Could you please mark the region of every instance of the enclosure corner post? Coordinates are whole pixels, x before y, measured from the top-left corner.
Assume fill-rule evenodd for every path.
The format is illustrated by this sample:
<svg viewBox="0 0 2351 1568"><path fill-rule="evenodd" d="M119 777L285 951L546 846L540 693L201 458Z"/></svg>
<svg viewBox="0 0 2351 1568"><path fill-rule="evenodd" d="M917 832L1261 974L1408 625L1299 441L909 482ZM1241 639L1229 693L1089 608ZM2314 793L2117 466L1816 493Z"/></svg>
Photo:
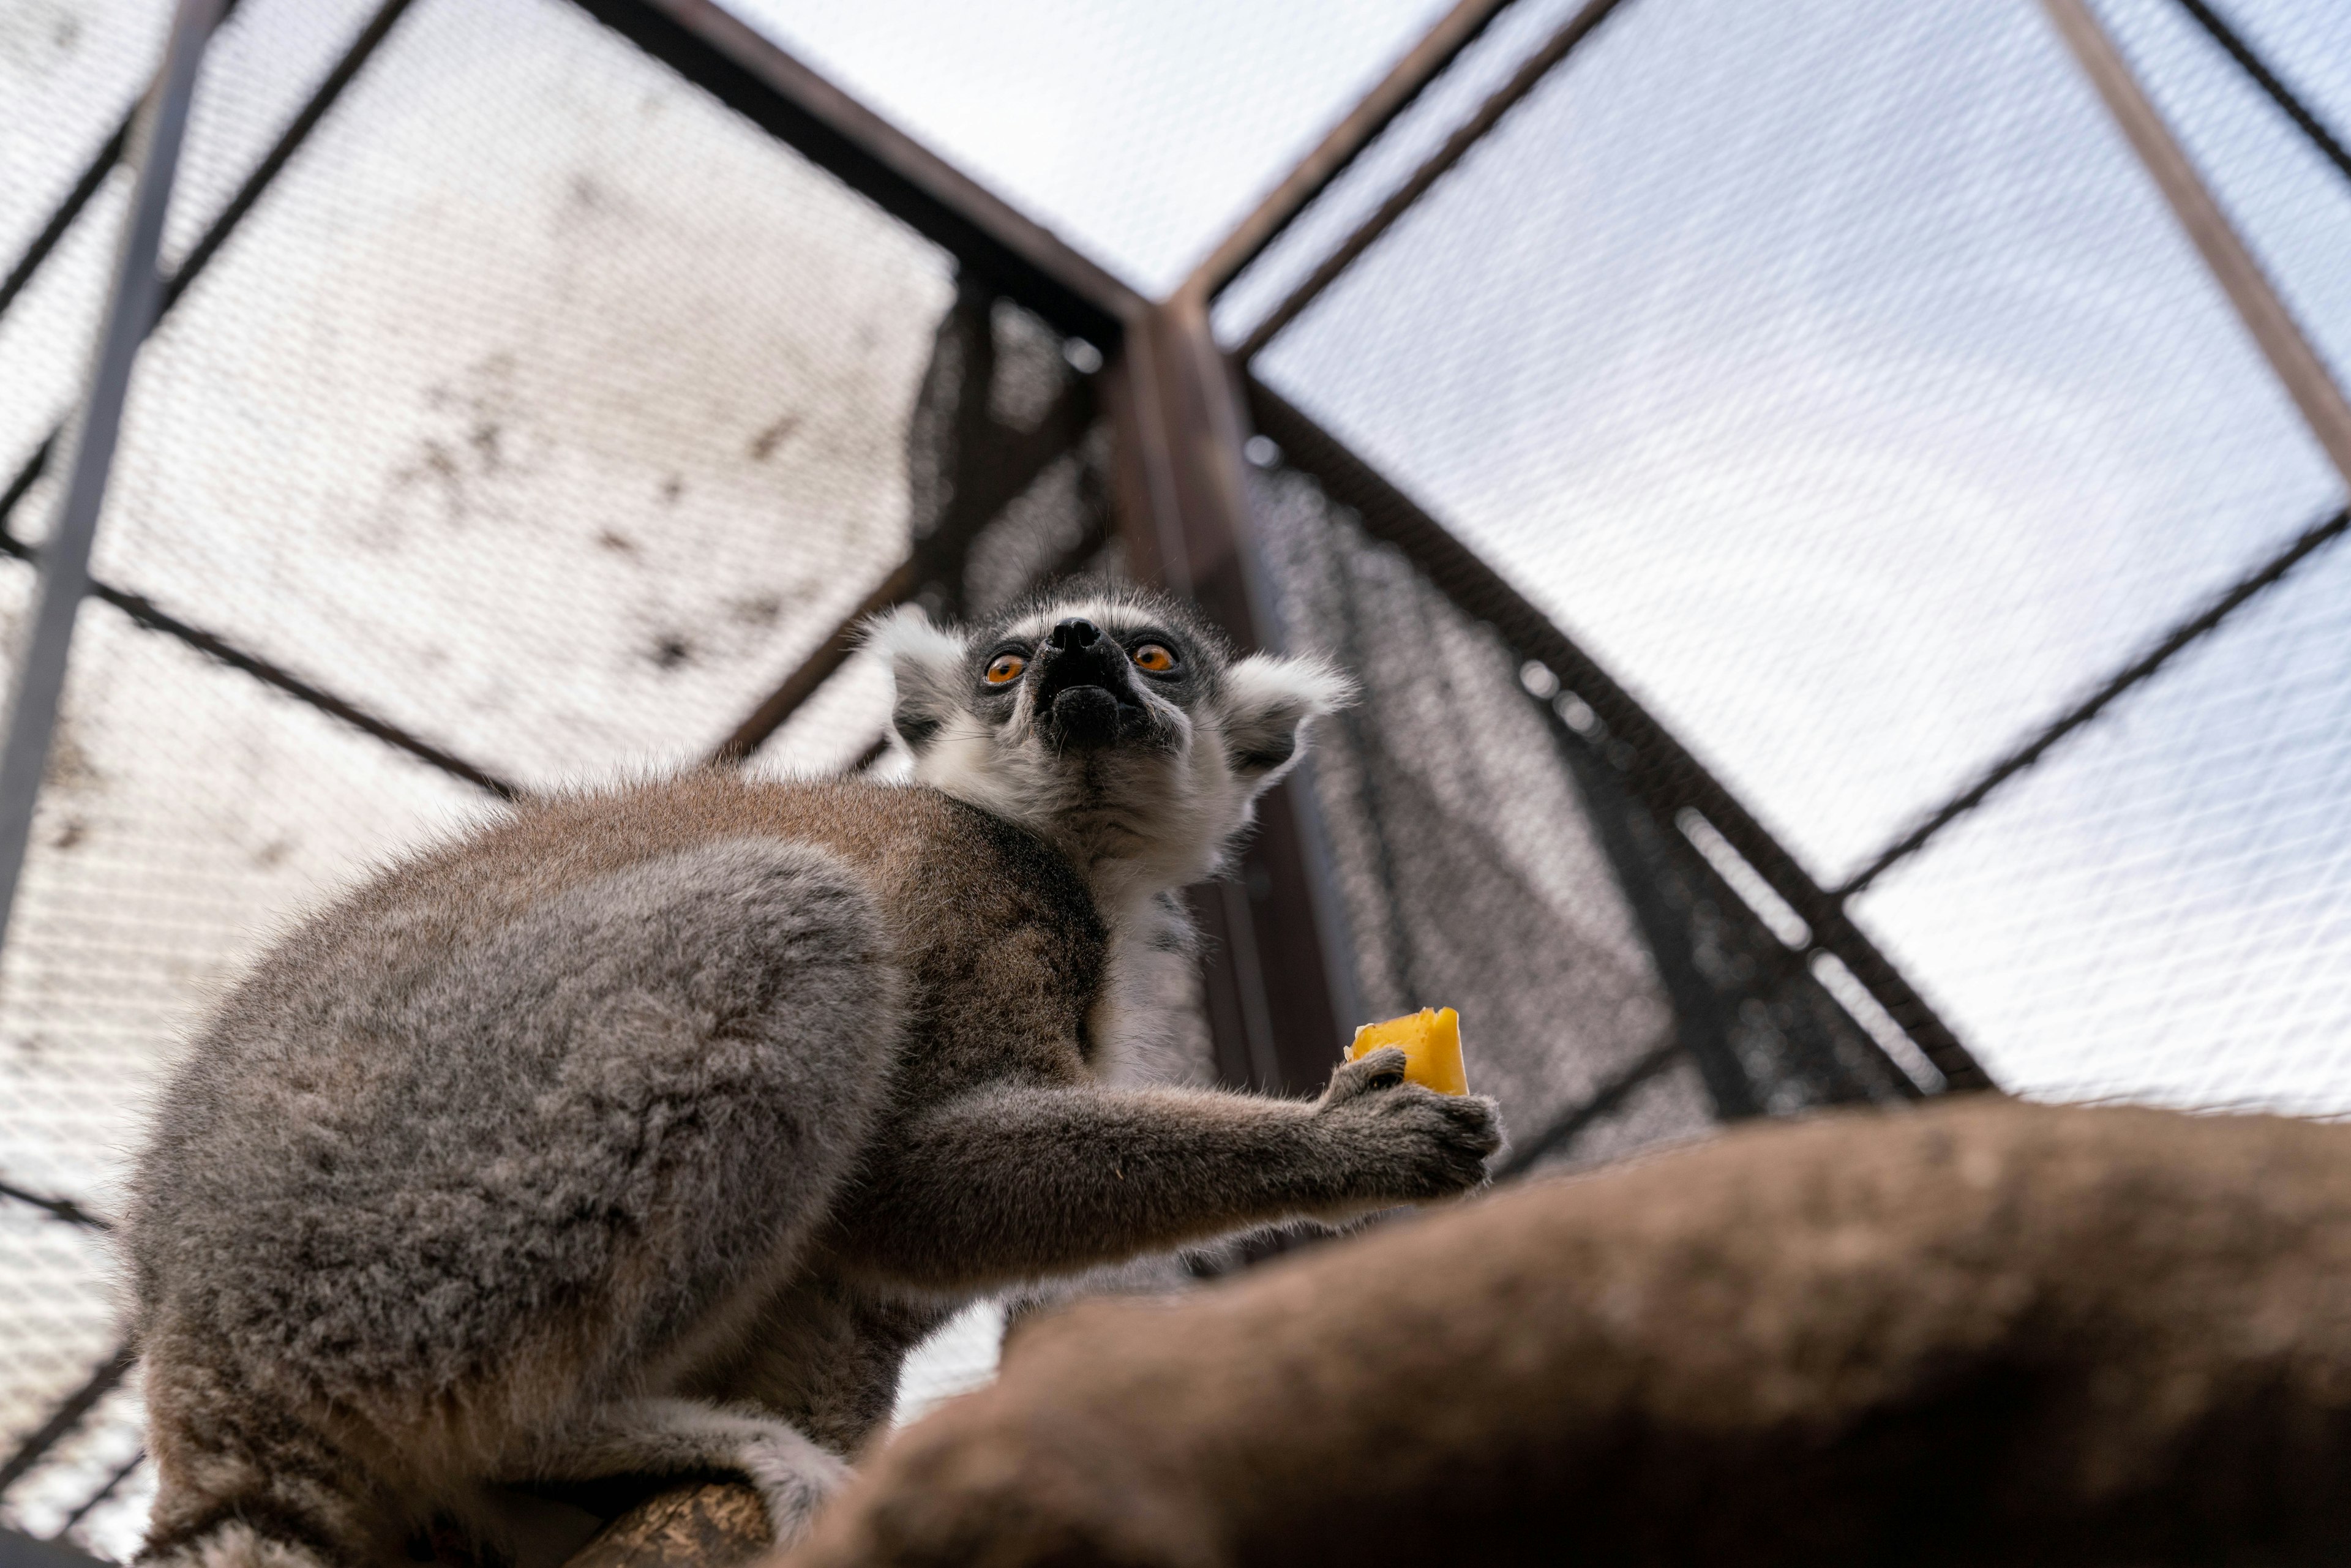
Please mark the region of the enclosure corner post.
<svg viewBox="0 0 2351 1568"><path fill-rule="evenodd" d="M1246 650L1280 650L1282 641L1258 562L1242 452L1249 432L1238 384L1229 361L1213 339L1205 291L1188 287L1131 320L1110 371L1109 403L1116 438L1115 485L1121 534L1134 575L1194 599ZM1302 1093L1318 1088L1340 1056L1343 1027L1357 1019L1353 966L1332 891L1319 813L1302 775L1295 771L1259 801L1259 826L1231 879L1193 889L1193 908L1207 939L1207 1007L1220 1072L1229 1081L1264 1089Z"/></svg>

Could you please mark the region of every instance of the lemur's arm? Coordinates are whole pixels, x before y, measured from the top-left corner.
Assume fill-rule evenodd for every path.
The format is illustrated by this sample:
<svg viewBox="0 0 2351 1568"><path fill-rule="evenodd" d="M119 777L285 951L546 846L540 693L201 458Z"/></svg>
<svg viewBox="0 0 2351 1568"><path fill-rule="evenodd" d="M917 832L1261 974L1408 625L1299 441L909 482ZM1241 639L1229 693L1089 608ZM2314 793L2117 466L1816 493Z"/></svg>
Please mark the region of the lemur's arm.
<svg viewBox="0 0 2351 1568"><path fill-rule="evenodd" d="M1390 1048L1339 1069L1322 1098L1306 1103L1195 1090L1001 1085L949 1102L916 1115L859 1196L848 1250L867 1267L914 1284L972 1288L1104 1263L1289 1216L1338 1217L1455 1194L1477 1184L1499 1135L1491 1103L1399 1084L1403 1054Z"/></svg>

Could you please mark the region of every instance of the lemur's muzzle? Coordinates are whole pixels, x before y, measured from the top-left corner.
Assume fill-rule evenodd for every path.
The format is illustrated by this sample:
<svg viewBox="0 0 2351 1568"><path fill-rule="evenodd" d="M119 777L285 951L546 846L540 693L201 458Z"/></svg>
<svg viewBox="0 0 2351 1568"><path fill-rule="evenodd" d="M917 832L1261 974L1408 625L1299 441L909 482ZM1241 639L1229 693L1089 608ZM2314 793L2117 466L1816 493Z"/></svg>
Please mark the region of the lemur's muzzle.
<svg viewBox="0 0 2351 1568"><path fill-rule="evenodd" d="M1153 728L1149 713L1140 699L1125 652L1090 621L1071 616L1056 625L1038 654L1034 702L1040 730L1057 747L1092 749L1148 733Z"/></svg>

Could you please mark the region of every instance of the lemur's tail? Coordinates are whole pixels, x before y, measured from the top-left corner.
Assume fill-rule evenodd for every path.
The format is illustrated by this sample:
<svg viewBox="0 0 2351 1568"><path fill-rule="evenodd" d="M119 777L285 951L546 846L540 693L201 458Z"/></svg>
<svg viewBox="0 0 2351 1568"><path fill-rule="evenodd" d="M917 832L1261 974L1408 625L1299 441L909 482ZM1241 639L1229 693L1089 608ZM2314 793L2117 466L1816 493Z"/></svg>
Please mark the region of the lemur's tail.
<svg viewBox="0 0 2351 1568"><path fill-rule="evenodd" d="M385 1524L366 1472L312 1425L265 1398L257 1399L169 1354L151 1355L147 1371L149 1446L160 1479L147 1539L136 1561L143 1568L352 1568L381 1557Z"/></svg>
<svg viewBox="0 0 2351 1568"><path fill-rule="evenodd" d="M150 1541L135 1561L140 1568L348 1568L334 1557L321 1553L313 1541L295 1539L281 1519L225 1516L191 1532L180 1532Z"/></svg>

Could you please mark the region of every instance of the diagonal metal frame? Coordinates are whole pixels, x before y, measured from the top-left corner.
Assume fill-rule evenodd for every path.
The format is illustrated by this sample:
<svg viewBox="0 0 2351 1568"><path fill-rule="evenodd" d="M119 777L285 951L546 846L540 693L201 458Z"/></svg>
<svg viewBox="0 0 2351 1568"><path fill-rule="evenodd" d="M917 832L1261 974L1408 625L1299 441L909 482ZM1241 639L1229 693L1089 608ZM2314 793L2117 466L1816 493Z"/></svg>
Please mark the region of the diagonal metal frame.
<svg viewBox="0 0 2351 1568"><path fill-rule="evenodd" d="M1610 16L1625 0L1589 0L1527 57L1510 77L1361 224L1251 329L1233 353L1235 361L1245 367L1400 219Z"/></svg>
<svg viewBox="0 0 2351 1568"><path fill-rule="evenodd" d="M979 533L1059 459L1076 447L1095 415L1095 387L1091 377L1072 379L1035 426L1024 431L1001 433L989 462L970 474L967 492L961 486L950 515L835 625L824 639L715 747L708 760L716 766L740 763L780 728L855 653L862 626L869 618L914 598L929 582L960 577L962 560ZM982 387L976 405L984 412L987 394Z"/></svg>
<svg viewBox="0 0 2351 1568"><path fill-rule="evenodd" d="M0 1496L32 1469L37 1463L71 1433L99 1403L124 1381L136 1359L136 1354L127 1343L118 1346L91 1374L57 1406L44 1424L26 1436L5 1460L0 1460Z"/></svg>
<svg viewBox="0 0 2351 1568"><path fill-rule="evenodd" d="M1841 902L1860 895L1897 865L1916 855L1947 827L1981 805L1993 792L2035 764L2067 737L2095 720L2116 702L2159 673L2173 658L2218 629L2242 606L2290 575L2310 557L2343 536L2351 526L2351 510L2339 510L2307 528L2275 555L2215 597L2211 602L2165 634L2149 650L2117 671L2082 699L1985 768L1948 800L1926 813L1917 824L1869 859L1832 894Z"/></svg>
<svg viewBox="0 0 2351 1568"><path fill-rule="evenodd" d="M1667 823L1686 809L1698 811L1810 926L1813 947L1840 959L1956 1090L1991 1089L1993 1082L1964 1045L1896 967L1852 921L1840 900L1824 889L1708 768L1593 658L1496 571L1384 476L1263 382L1251 377L1246 388L1257 424L1300 469L1315 476L1335 498L1355 509L1370 534L1397 547L1431 582L1468 615L1491 624L1510 646L1546 665L1596 715L1619 753L1625 787Z"/></svg>
<svg viewBox="0 0 2351 1568"><path fill-rule="evenodd" d="M1270 247L1300 215L1352 165L1458 57L1481 37L1513 0L1459 0L1197 266L1182 288L1213 299Z"/></svg>
<svg viewBox="0 0 2351 1568"><path fill-rule="evenodd" d="M0 279L0 317L4 315L68 232L121 159L129 143L138 110L134 110L122 118L4 279Z"/></svg>
<svg viewBox="0 0 2351 1568"><path fill-rule="evenodd" d="M104 1231L112 1228L111 1222L84 1208L71 1199L45 1196L0 1180L0 1197L15 1201L44 1211L52 1218L78 1227Z"/></svg>
<svg viewBox="0 0 2351 1568"><path fill-rule="evenodd" d="M1143 298L1044 226L1025 216L712 0L574 0L590 15L701 87L944 249L999 293L1070 334L1092 341L1106 354L1116 347L1125 323L1144 308Z"/></svg>
<svg viewBox="0 0 2351 1568"><path fill-rule="evenodd" d="M2307 140L2347 180L2351 180L2351 149L2295 94L2253 48L2203 0L2176 0L2180 8L2219 45L2241 68L2303 132Z"/></svg>

